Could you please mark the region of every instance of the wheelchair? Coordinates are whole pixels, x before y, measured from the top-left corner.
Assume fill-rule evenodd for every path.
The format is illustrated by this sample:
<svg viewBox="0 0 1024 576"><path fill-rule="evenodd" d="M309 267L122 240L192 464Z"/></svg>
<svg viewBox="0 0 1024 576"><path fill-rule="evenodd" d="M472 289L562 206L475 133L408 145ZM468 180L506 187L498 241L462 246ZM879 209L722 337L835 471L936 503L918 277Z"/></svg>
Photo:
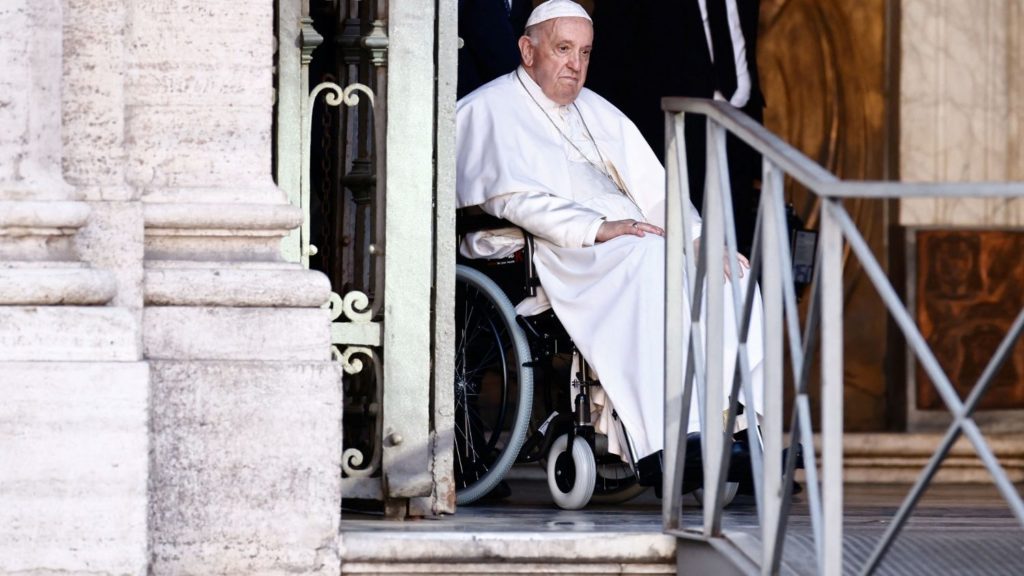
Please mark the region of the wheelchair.
<svg viewBox="0 0 1024 576"><path fill-rule="evenodd" d="M620 427L619 438L626 438L626 459L609 452L607 436L596 432L590 414L590 389L601 384L591 378L589 369L552 310L528 318L516 314L513 302L534 294L539 285L532 268L532 239L527 234L524 248L509 257L477 261L460 256L456 268L455 377L455 446L454 463L458 504L469 504L492 492L516 462L539 462L546 468L548 488L557 507L576 510L590 503L620 503L636 497L647 488L638 484L633 454L626 435L613 411L612 421ZM488 215L461 213L457 221L460 240L468 232L512 226Z"/></svg>

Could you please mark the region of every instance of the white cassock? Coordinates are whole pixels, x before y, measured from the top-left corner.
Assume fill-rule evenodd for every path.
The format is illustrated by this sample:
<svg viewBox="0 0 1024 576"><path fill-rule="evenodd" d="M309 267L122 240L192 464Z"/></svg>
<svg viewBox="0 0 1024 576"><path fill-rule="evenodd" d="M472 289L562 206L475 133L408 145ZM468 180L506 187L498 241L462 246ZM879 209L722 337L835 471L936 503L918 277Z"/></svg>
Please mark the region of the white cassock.
<svg viewBox="0 0 1024 576"><path fill-rule="evenodd" d="M664 376L664 239L655 235L618 237L595 245L596 231L604 220L636 219L664 227L665 173L659 161L632 122L606 100L584 88L573 105L561 106L547 98L522 67L489 83L457 102L457 206L480 206L486 212L520 226L537 237L534 263L543 289L539 295L517 304L518 313L529 316L551 307L600 379L601 385L633 440L637 459L663 448ZM508 255L523 245L517 229L471 234L459 248L470 258L494 258ZM756 411L761 413L763 351L760 298L757 294L747 347L754 385ZM730 390L737 342L731 298L727 297L725 311L726 398ZM602 410L597 429L612 433L611 410ZM699 419L695 401L689 414L689 431L699 430ZM691 204L695 238L700 236L700 218ZM612 452L624 454L616 439L611 439ZM749 275L740 283L745 291Z"/></svg>

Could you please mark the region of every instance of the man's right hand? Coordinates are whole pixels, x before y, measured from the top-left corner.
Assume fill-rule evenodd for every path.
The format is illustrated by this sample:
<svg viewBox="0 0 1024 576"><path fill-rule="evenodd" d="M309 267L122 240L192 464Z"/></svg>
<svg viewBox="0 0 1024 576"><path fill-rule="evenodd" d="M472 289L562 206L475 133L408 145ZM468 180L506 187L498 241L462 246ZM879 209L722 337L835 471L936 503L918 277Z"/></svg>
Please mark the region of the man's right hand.
<svg viewBox="0 0 1024 576"><path fill-rule="evenodd" d="M663 237L665 233L663 229L651 224L630 219L626 220L606 221L602 223L598 230L595 240L600 243L607 241L619 236L628 235L643 237L648 233L652 233Z"/></svg>

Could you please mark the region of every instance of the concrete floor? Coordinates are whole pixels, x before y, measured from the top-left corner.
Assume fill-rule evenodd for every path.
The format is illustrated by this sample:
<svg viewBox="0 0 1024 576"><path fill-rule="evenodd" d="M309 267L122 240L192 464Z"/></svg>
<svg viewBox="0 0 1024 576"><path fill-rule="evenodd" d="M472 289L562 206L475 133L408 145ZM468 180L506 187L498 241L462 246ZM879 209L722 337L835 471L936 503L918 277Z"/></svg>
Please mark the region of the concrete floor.
<svg viewBox="0 0 1024 576"><path fill-rule="evenodd" d="M391 521L376 516L343 511L342 529L350 543L391 542L390 548L378 550L376 554L395 554L413 562L417 540L425 544L425 551L437 555L448 544L457 548L442 556L449 561L463 552L468 562L507 553L521 561L557 558L641 564L666 568L675 555L674 540L661 532L661 503L650 490L629 503L612 506L592 506L577 512L558 510L551 502L545 483L533 472L520 470L510 482L513 494L507 499L461 507L455 515L440 518ZM1024 575L1024 530L993 487L986 485L937 485L929 490L880 567L876 574L999 574ZM845 495L844 551L848 573L854 574L871 552L908 491L907 485L847 485ZM784 573L815 574L814 546L806 499L797 495L791 515L784 554ZM752 497L740 497L727 509L722 528L751 556L758 556L756 507ZM695 501L687 497L683 522L696 527L702 519Z"/></svg>

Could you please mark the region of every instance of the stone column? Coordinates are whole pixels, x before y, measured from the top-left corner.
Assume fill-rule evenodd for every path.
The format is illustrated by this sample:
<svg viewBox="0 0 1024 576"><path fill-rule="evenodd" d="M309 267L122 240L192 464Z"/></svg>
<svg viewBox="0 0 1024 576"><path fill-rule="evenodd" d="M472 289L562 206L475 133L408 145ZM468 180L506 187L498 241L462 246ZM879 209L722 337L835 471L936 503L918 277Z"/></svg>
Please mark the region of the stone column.
<svg viewBox="0 0 1024 576"><path fill-rule="evenodd" d="M155 574L214 573L338 573L336 538L340 516L341 378L330 359L329 316L321 307L331 292L326 277L281 259L281 239L301 222L301 211L290 205L271 177L273 1L139 0L130 3L127 40L128 63L125 124L128 184L141 195L144 223L143 344L152 379L150 514L151 571Z"/></svg>
<svg viewBox="0 0 1024 576"><path fill-rule="evenodd" d="M0 455L0 573L41 572L144 574L146 570L147 402L147 369L141 358L138 322L128 310L108 304L118 296L115 275L90 267L81 257L82 228L91 222L90 208L62 176L62 4L60 0L7 0L0 7L0 161Z"/></svg>

